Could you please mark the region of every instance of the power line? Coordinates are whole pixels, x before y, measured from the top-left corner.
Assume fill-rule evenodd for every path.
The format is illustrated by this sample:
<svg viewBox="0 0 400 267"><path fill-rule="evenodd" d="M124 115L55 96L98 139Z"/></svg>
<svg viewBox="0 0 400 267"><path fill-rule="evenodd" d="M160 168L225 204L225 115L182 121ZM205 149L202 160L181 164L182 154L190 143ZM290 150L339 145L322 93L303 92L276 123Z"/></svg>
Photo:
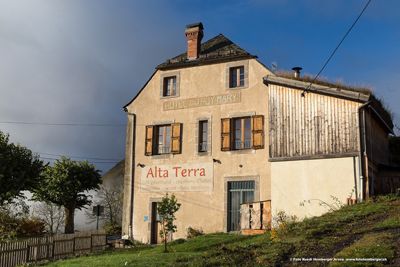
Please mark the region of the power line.
<svg viewBox="0 0 400 267"><path fill-rule="evenodd" d="M99 158L95 157L79 156L68 155L56 154L42 152L38 152L36 151L35 153L47 155L53 156L57 156L59 157L66 156L71 158L84 159L97 160L108 161L120 161L120 159L112 158Z"/></svg>
<svg viewBox="0 0 400 267"><path fill-rule="evenodd" d="M5 121L0 121L0 124L13 124L28 125L32 125L51 126L74 126L103 127L125 127L128 125L124 124L99 124L93 123L95 124L85 123L56 123L36 122L25 122ZM135 123L136 126L148 126L151 124L143 124ZM184 124L191 124L195 125L198 124L198 121L194 122L187 122Z"/></svg>
<svg viewBox="0 0 400 267"><path fill-rule="evenodd" d="M0 121L0 124L8 124L27 125L31 125L50 126L65 126L84 127L125 127L126 125L127 124L123 124L103 123L58 123L40 122L36 122L18 121Z"/></svg>
<svg viewBox="0 0 400 267"><path fill-rule="evenodd" d="M339 43L333 51L325 62L323 66L320 70L307 87L302 93L302 96L304 96L306 92L310 89L312 85L316 80L328 64L332 58L335 54L338 49L351 31L354 27L369 5L371 1L372 0L368 0L368 1L364 7L361 12L351 26L347 31Z"/></svg>
<svg viewBox="0 0 400 267"><path fill-rule="evenodd" d="M91 163L102 164L100 163L106 164L117 163L121 161L88 161ZM52 161L59 160L59 158L47 157L39 156L40 159L43 159Z"/></svg>

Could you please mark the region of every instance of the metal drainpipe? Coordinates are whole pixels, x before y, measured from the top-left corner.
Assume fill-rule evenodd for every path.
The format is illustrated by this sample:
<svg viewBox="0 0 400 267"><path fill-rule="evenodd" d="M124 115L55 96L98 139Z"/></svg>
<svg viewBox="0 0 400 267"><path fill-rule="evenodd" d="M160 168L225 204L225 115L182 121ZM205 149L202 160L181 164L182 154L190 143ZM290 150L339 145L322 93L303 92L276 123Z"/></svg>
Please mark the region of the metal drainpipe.
<svg viewBox="0 0 400 267"><path fill-rule="evenodd" d="M133 239L133 222L134 202L134 185L135 165L135 143L136 137L135 139L136 127L136 115L133 113L128 113L128 116L132 116L132 122L130 136L132 137L131 152L130 156L131 160L130 165L131 163L131 177L130 186L131 184L130 191L130 204L129 223L129 227L128 234L130 239Z"/></svg>
<svg viewBox="0 0 400 267"><path fill-rule="evenodd" d="M365 145L366 147L365 127L365 112L364 107L368 106L371 102L370 100L362 105L358 108L358 113L359 115L362 110L362 124L361 126L359 122L361 134L360 135L360 143L359 164L359 173L360 177L359 184L359 188L358 193L359 191L359 197L358 195L359 202L363 202L363 197L364 193L363 186L364 182L363 169L363 156L364 156L366 152Z"/></svg>

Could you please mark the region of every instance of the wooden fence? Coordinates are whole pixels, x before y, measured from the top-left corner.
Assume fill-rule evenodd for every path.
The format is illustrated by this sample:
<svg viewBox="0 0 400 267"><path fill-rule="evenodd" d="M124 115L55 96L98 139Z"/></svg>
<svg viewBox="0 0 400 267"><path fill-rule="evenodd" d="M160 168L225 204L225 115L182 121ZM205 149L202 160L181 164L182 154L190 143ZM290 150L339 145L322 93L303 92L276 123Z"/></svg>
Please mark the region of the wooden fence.
<svg viewBox="0 0 400 267"><path fill-rule="evenodd" d="M95 251L103 250L106 245L106 234L103 232L81 232L83 233L67 234L62 234L51 236L27 238L26 239L0 243L0 267L12 267L31 262L37 262L45 260L59 259L74 255L85 254Z"/></svg>

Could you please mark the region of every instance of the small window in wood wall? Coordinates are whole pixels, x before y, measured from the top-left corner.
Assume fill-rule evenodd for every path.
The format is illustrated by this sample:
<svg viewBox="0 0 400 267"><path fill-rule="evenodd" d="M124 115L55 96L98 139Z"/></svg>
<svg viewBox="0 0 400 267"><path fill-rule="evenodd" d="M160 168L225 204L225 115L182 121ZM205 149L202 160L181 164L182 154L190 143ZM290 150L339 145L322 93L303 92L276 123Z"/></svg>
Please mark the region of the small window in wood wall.
<svg viewBox="0 0 400 267"><path fill-rule="evenodd" d="M221 150L224 151L238 150L249 149L264 149L264 115L253 115L255 116L232 118L225 118L221 119Z"/></svg>

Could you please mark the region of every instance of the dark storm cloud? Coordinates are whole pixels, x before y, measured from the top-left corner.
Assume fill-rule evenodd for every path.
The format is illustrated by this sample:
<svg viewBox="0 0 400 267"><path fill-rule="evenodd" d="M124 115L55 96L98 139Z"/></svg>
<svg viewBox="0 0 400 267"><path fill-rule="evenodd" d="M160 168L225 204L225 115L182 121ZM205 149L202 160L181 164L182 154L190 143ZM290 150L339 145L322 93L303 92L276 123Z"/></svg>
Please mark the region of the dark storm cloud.
<svg viewBox="0 0 400 267"><path fill-rule="evenodd" d="M178 53L171 37L182 38L182 33L172 31L168 28L160 29L160 14L151 3L145 6L137 3L106 1L0 1L0 88L1 92L0 105L0 121L9 121L87 123L125 123L125 115L121 107L132 98L151 73L155 65L172 53ZM10 133L11 140L24 144L35 151L61 154L123 159L125 131L124 127L79 127L0 124L0 130ZM111 164L100 164L98 168L107 169ZM163 4L156 6L165 10ZM158 48L163 41L163 49ZM172 19L169 24L175 24Z"/></svg>

